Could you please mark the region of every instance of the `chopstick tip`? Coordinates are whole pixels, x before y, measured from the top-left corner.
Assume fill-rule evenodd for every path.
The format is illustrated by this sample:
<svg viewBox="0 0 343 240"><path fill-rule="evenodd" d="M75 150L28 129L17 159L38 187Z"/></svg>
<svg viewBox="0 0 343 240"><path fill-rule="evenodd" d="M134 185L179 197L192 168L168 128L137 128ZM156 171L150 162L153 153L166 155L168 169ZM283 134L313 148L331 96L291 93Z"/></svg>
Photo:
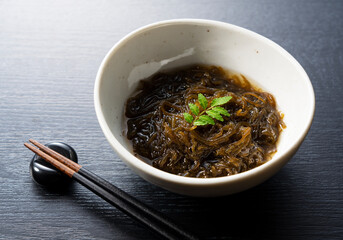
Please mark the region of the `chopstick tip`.
<svg viewBox="0 0 343 240"><path fill-rule="evenodd" d="M28 143L24 143L24 146L30 149L31 149L31 145Z"/></svg>

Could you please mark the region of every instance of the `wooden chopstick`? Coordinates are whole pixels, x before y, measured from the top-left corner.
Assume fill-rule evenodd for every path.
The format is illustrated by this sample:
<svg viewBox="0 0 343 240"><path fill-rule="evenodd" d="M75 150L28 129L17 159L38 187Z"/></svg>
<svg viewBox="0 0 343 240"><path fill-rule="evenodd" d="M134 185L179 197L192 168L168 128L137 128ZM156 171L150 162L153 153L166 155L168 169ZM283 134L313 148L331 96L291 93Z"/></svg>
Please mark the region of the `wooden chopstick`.
<svg viewBox="0 0 343 240"><path fill-rule="evenodd" d="M27 143L23 144L28 148L39 156L41 157L65 174L78 182L108 202L147 227L158 235L167 239L198 239L197 237L183 229L165 216L153 209L142 203L130 195L93 173L84 168L80 165L74 162L49 148L32 139L28 140L33 144L37 146L40 150Z"/></svg>

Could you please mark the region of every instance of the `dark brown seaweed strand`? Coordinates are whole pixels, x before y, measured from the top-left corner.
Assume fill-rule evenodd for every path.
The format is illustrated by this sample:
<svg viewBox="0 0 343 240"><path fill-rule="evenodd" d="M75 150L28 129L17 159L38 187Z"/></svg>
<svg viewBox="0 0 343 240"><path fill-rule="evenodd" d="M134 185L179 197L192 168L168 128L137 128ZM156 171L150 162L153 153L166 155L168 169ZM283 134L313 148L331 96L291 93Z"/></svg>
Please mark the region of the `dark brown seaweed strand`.
<svg viewBox="0 0 343 240"><path fill-rule="evenodd" d="M283 126L282 118L276 109L275 99L271 94L263 92L253 87L244 76L229 76L221 67L211 67L198 65L179 70L173 72L157 74L150 79L144 80L139 94L131 98L127 102L126 115L129 119L127 136L133 145L134 152L141 156L151 160L152 165L165 171L179 175L195 177L216 177L230 175L245 171L260 165L269 159L276 149L276 143ZM194 127L183 119L183 112L191 113L187 104L192 103L197 104L198 93L203 93L210 103L215 97L232 96L231 100L223 106L230 112L231 117L224 117L224 122L216 121L215 126Z"/></svg>

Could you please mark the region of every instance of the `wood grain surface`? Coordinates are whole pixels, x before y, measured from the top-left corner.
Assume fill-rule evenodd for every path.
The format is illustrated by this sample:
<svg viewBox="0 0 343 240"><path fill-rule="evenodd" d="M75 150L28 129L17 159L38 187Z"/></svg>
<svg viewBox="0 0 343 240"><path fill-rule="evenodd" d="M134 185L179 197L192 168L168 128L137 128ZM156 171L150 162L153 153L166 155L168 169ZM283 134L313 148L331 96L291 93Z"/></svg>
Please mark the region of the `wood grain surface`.
<svg viewBox="0 0 343 240"><path fill-rule="evenodd" d="M23 145L30 137L44 143L52 141L63 141L74 147L82 165L174 219L206 239L343 239L343 156L342 140L343 130L343 1L316 1L205 1L201 0L137 1L70 1L66 0L54 1L33 0L11 1L0 1L0 191L0 239L155 239L154 235L108 204L81 186L75 184L63 192L52 191L34 183L29 174L29 162L33 155ZM294 56L306 70L313 84L316 96L316 112L312 127L305 141L293 159L276 175L261 185L242 193L220 198L192 198L171 193L144 181L130 170L111 149L99 127L93 105L93 88L98 67L108 50L120 39L134 29L150 23L173 18L200 18L224 21L244 27L266 36L282 46Z"/></svg>

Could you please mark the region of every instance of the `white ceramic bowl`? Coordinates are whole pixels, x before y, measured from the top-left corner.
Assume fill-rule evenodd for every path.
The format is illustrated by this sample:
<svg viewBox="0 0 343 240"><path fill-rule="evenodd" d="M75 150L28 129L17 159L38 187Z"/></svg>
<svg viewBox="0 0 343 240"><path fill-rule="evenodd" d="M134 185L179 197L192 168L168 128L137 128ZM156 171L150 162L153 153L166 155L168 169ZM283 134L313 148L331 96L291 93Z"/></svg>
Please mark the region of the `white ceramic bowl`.
<svg viewBox="0 0 343 240"><path fill-rule="evenodd" d="M114 46L105 57L101 65L96 78L94 98L97 117L101 127L109 143L125 163L134 171L144 179L161 187L176 193L194 196L217 196L230 194L245 190L259 184L272 176L291 159L303 141L310 127L314 115L315 101L313 88L309 79L303 68L293 57L277 44L262 36L246 29L225 23L206 20L184 19L159 22L143 27L127 35ZM158 71L196 63L216 65L241 73L262 89L273 94L276 99L279 108L284 114L284 121L287 127L282 133L278 145L278 150L271 160L256 168L236 175L224 177L204 179L185 177L171 174L155 168L135 157L132 152L132 148L124 134L124 106L128 97L136 89L138 81L152 75Z"/></svg>

